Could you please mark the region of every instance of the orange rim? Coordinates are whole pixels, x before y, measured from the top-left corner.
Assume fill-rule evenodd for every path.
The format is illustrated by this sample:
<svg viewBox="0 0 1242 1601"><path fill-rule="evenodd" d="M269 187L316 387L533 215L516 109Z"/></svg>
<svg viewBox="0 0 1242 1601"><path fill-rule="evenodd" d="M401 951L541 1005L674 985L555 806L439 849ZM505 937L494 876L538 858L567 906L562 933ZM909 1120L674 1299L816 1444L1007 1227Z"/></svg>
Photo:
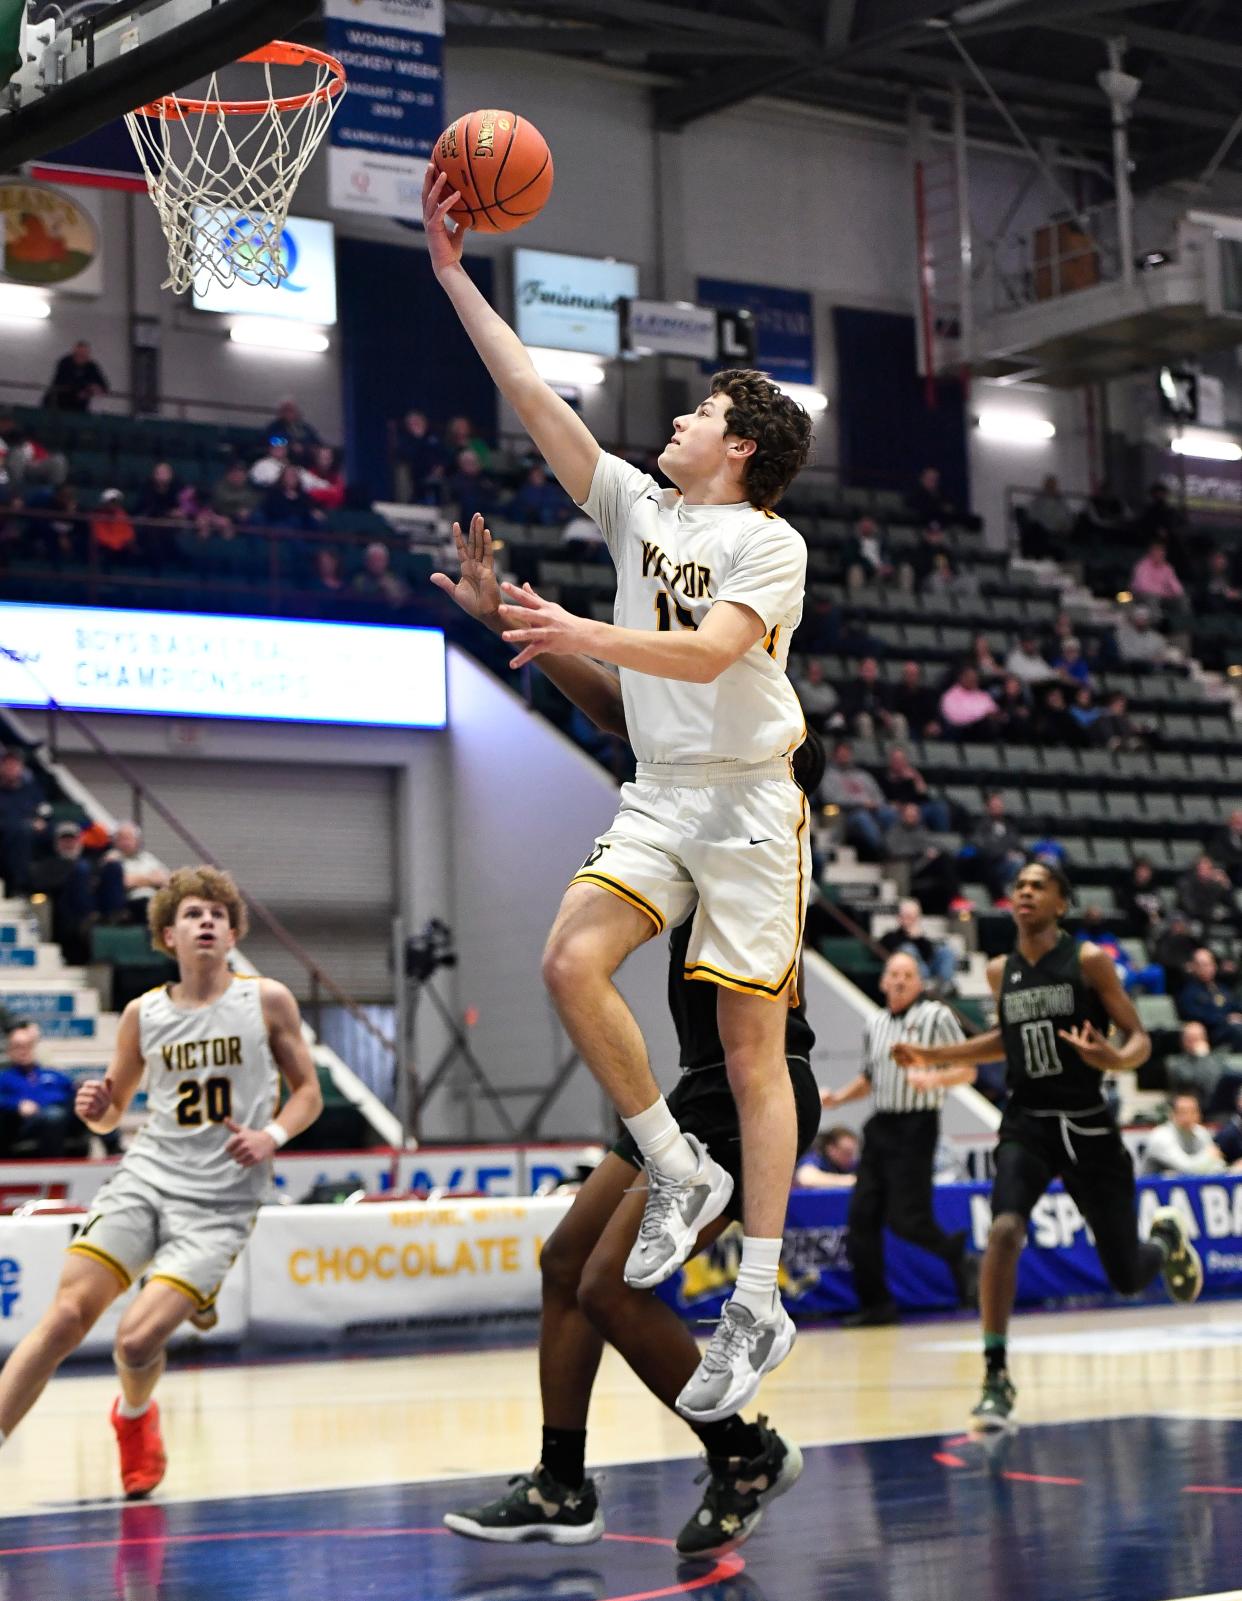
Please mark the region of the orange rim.
<svg viewBox="0 0 1242 1601"><path fill-rule="evenodd" d="M334 75L328 83L305 93L269 100L236 101L189 99L169 94L135 109L135 114L158 118L183 118L193 115L220 113L245 116L260 116L272 111L296 111L312 103L336 97L345 89L346 77L343 65L333 56L308 46L277 40L240 58L241 62L293 66L329 67Z"/></svg>

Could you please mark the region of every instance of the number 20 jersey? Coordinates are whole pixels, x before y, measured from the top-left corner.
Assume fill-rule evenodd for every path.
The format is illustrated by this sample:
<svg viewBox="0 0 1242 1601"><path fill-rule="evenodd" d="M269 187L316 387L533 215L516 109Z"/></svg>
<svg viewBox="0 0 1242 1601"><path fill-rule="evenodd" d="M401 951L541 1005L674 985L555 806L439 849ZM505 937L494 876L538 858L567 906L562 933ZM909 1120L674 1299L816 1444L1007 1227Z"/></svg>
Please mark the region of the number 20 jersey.
<svg viewBox="0 0 1242 1601"><path fill-rule="evenodd" d="M1004 1045L1011 1106L1039 1111L1083 1111L1100 1107L1104 1099L1102 1073L1085 1063L1072 1046L1060 1037L1060 1030L1080 1029L1088 1020L1100 1034L1107 1036L1111 1021L1097 993L1086 984L1081 971L1081 945L1062 931L1058 944L1036 963L1029 963L1015 950L1006 960L998 1003L998 1017Z"/></svg>
<svg viewBox="0 0 1242 1601"><path fill-rule="evenodd" d="M230 1117L242 1126L261 1129L273 1118L279 1099L279 1078L263 1018L260 980L236 977L212 1006L190 1010L174 1005L167 985L147 993L139 1000L140 1048L145 1066L149 1115L123 1159L126 1170L161 1192L175 1197L233 1204L263 1200L272 1180L270 1162L244 1169L225 1152L231 1134L224 1120Z"/></svg>

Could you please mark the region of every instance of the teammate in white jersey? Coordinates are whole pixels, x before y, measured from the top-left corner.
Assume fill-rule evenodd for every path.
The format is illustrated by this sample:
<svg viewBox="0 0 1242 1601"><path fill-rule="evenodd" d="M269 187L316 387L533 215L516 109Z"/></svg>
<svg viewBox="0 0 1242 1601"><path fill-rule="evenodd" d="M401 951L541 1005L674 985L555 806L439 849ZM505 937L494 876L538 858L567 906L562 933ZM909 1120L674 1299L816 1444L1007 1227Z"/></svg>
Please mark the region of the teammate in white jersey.
<svg viewBox="0 0 1242 1601"><path fill-rule="evenodd" d="M271 979L235 977L228 967L228 954L247 929L246 907L229 874L210 867L181 868L152 899L148 914L153 946L178 961L179 979L130 1002L123 1012L108 1076L79 1087L74 1109L99 1135L115 1129L145 1074L150 1114L113 1177L102 1187L71 1245L52 1306L12 1353L0 1374L0 1445L32 1406L61 1362L75 1350L106 1308L145 1274L145 1284L120 1321L113 1353L122 1392L112 1411L126 1495L148 1495L163 1478L166 1460L153 1393L164 1367L166 1342L184 1319L209 1317L224 1275L244 1246L271 1181L271 1158L288 1140L313 1124L323 1104L295 1000L285 986ZM277 1116L282 1076L291 1093Z"/></svg>
<svg viewBox="0 0 1242 1601"><path fill-rule="evenodd" d="M612 827L600 837L564 897L544 955L544 977L573 1043L611 1098L643 1156L648 1176L647 1210L624 1276L635 1289L653 1286L673 1272L729 1201L733 1181L698 1138L681 1132L656 1086L640 1031L612 979L632 949L694 912L685 974L717 985L719 1029L742 1132L745 1237L737 1287L701 1364L678 1398L679 1411L698 1422L731 1415L790 1349L795 1332L777 1294L777 1272L797 1139L795 1109L784 1057L785 1018L797 965L810 875L807 805L788 763L806 733L799 705L784 671L790 637L801 617L806 567L805 543L772 508L806 459L812 426L806 412L761 373L745 370L718 373L694 413L676 418L659 466L678 488L670 491L601 448L576 413L541 380L518 337L488 304L461 266L462 234L447 225L456 197L429 168L424 188L424 221L433 268L489 372L568 493L600 526L618 571L613 625L576 617L530 590L506 585L505 639L520 646L514 668L547 651L593 658L619 668L628 732L640 765Z"/></svg>

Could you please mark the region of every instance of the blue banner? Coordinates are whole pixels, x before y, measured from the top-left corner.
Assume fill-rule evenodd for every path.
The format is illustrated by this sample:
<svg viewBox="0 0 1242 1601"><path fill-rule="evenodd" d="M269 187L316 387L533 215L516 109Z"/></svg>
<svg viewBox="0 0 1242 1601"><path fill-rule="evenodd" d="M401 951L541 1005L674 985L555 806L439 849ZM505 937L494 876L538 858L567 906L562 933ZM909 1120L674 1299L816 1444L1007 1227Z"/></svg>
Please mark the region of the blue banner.
<svg viewBox="0 0 1242 1601"><path fill-rule="evenodd" d="M443 90L444 0L325 0L326 49L343 62L349 87L332 123L329 156L329 197L332 207L413 221L421 219L421 186L426 163L444 123Z"/></svg>
<svg viewBox="0 0 1242 1601"><path fill-rule="evenodd" d="M757 334L757 365L777 380L813 384L816 376L813 304L810 292L699 277L697 281L696 299L698 303L716 308L749 310L755 318Z"/></svg>
<svg viewBox="0 0 1242 1601"><path fill-rule="evenodd" d="M847 1255L849 1190L795 1190L790 1198L780 1272L781 1291L790 1314L812 1317L847 1313L858 1307ZM1027 1248L1020 1257L1017 1294L1018 1306L1054 1306L1068 1302L1121 1302L1104 1275L1085 1223L1075 1203L1058 1182L1041 1198L1032 1215ZM1204 1298L1242 1295L1242 1175L1226 1174L1211 1178L1139 1180L1137 1235L1146 1237L1156 1208L1170 1204L1178 1210L1204 1263ZM715 1317L732 1290L741 1251L741 1230L736 1225L658 1291L677 1310L694 1317ZM886 1275L894 1301L903 1309L928 1311L951 1308L958 1303L949 1270L936 1258L886 1233ZM991 1221L990 1187L984 1184L936 1185L933 1210L945 1232L967 1231L973 1250L983 1251ZM1158 1279L1143 1298L1157 1302L1165 1297Z"/></svg>

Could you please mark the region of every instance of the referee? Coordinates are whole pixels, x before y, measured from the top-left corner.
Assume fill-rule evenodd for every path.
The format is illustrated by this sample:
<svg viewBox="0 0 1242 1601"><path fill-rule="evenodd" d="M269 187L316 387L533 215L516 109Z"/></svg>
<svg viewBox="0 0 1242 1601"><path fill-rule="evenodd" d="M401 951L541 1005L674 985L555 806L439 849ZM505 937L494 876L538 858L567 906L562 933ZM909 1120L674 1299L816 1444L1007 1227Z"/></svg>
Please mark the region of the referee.
<svg viewBox="0 0 1242 1601"><path fill-rule="evenodd" d="M932 1206L933 1170L944 1091L915 1091L891 1057L891 1047L900 1040L924 1045L956 1043L964 1037L952 1012L941 1002L923 998L923 979L914 958L901 952L889 957L879 984L887 1005L871 1019L864 1039L862 1071L843 1089L821 1093L822 1106L832 1109L873 1093L876 1109L864 1128L861 1160L849 1210L847 1251L854 1274L859 1310L843 1319L846 1327L886 1326L899 1320L884 1274L883 1227L943 1260L953 1274L962 1304L974 1304L978 1275L978 1261L966 1253L966 1234L945 1235L935 1220Z"/></svg>

